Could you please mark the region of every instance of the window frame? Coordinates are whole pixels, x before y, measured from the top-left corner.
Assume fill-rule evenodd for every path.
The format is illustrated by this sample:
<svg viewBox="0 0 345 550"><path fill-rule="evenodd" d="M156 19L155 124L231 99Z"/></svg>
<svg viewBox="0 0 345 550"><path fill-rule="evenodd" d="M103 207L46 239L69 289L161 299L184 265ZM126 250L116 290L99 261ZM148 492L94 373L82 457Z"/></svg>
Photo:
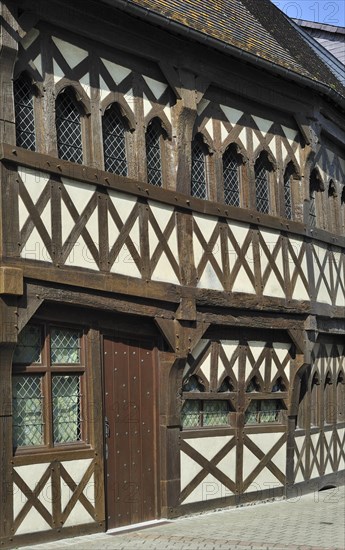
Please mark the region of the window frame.
<svg viewBox="0 0 345 550"><path fill-rule="evenodd" d="M242 191L243 183L243 176L242 172L243 166L243 159L242 155L238 152L236 144L230 143L226 148L222 156L222 180L223 202L228 206L243 207ZM224 160L227 155L231 155L236 163L237 165L237 173L238 195L238 206L231 203L226 201L225 192L225 164Z"/></svg>
<svg viewBox="0 0 345 550"><path fill-rule="evenodd" d="M168 136L166 131L160 118L156 116L154 117L148 122L145 133L145 153L146 173L146 177L147 183L156 187L161 188L165 187L166 177L166 151L165 142ZM160 155L160 164L161 180L160 184L150 182L149 177L149 169L147 160L148 154L147 156L148 145L147 143L148 131L153 128L159 131L159 139L158 139Z"/></svg>
<svg viewBox="0 0 345 550"><path fill-rule="evenodd" d="M38 148L38 137L37 133L38 127L37 104L38 91L35 85L33 84L32 79L26 72L22 72L13 82L13 103L14 107L15 127L15 142L17 147L21 147L29 151L37 152ZM16 102L16 92L15 88L19 81L22 81L26 83L30 89L31 103L31 108L33 117L34 137L34 147L32 148L24 147L18 143L17 135L18 131L18 117L16 112L17 108L18 102Z"/></svg>
<svg viewBox="0 0 345 550"><path fill-rule="evenodd" d="M90 139L90 132L86 122L87 114L82 101L77 99L77 93L74 87L69 85L61 89L57 94L55 100L55 116L54 120L55 124L56 146L56 154L59 159L81 165L88 163L89 159L88 149L87 145ZM62 96L66 94L74 105L75 108L79 115L81 150L81 158L80 162L60 156L57 119L57 102L60 96Z"/></svg>
<svg viewBox="0 0 345 550"><path fill-rule="evenodd" d="M104 170L110 173L122 176L123 177L129 177L129 157L128 153L130 149L129 138L129 127L127 119L123 114L121 110L121 107L117 101L112 101L105 109L102 116L102 140L103 162ZM113 170L108 170L106 166L105 141L105 137L104 126L106 117L114 111L116 116L118 117L122 124L123 130L123 137L125 153L126 170L126 174L118 174L120 173Z"/></svg>
<svg viewBox="0 0 345 550"><path fill-rule="evenodd" d="M254 181L255 185L254 190L254 207L260 214L271 215L275 216L277 214L276 210L275 201L275 193L274 176L275 168L268 155L267 151L263 150L256 158L254 164ZM267 199L268 207L267 212L261 209L258 209L258 182L257 165L259 162L263 165L262 168L265 172L267 187L268 201Z"/></svg>
<svg viewBox="0 0 345 550"><path fill-rule="evenodd" d="M48 322L36 321L28 324L23 330L31 326L39 327L41 335L41 362L12 362L12 379L16 376L28 376L41 375L42 418L43 430L43 443L39 445L21 445L15 446L13 441L13 456L41 453L56 452L90 448L88 398L88 375L86 349L86 332L82 327L56 322ZM57 373L61 376L68 375L77 375L79 379L79 400L80 428L80 439L61 443L54 441L53 394L53 378ZM51 331L56 328L79 332L79 363L53 363L51 359Z"/></svg>
<svg viewBox="0 0 345 550"><path fill-rule="evenodd" d="M197 133L194 137L191 143L191 163L190 167L191 171L190 186L190 195L195 198L202 200L211 200L210 175L210 169L209 162L210 152L208 147L205 143L203 139L202 134ZM201 197L193 194L193 157L193 149L196 145L199 147L201 152L203 155L204 172L205 186L205 196Z"/></svg>

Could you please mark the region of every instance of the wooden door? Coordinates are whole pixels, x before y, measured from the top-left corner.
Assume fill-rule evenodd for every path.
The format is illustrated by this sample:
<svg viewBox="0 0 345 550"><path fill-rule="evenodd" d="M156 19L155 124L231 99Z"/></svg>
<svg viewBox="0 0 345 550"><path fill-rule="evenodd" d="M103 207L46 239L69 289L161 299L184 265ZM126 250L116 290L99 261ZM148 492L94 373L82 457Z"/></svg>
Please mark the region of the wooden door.
<svg viewBox="0 0 345 550"><path fill-rule="evenodd" d="M104 375L106 459L107 529L142 522L157 518L157 477L156 410L156 393L155 354L153 345L143 341L104 339L104 359L105 377Z"/></svg>

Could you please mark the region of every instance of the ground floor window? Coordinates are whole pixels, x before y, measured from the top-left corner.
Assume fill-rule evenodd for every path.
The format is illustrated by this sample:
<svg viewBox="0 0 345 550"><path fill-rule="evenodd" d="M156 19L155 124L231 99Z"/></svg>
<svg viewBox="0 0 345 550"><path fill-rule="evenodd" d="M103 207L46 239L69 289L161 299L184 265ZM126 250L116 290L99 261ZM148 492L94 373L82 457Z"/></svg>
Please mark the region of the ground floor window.
<svg viewBox="0 0 345 550"><path fill-rule="evenodd" d="M13 413L13 443L14 449L33 447L52 447L87 442L85 415L86 407L86 375L83 331L72 328L54 326L46 324L38 324L25 327L21 333L14 353L12 389Z"/></svg>
<svg viewBox="0 0 345 550"><path fill-rule="evenodd" d="M203 427L223 426L229 424L229 405L227 401L223 400L186 400L181 413L181 422L183 428Z"/></svg>
<svg viewBox="0 0 345 550"><path fill-rule="evenodd" d="M277 422L279 423L282 422L282 417L284 408L281 400L265 399L262 400L258 399L253 399L250 403L245 413L245 424L257 424Z"/></svg>

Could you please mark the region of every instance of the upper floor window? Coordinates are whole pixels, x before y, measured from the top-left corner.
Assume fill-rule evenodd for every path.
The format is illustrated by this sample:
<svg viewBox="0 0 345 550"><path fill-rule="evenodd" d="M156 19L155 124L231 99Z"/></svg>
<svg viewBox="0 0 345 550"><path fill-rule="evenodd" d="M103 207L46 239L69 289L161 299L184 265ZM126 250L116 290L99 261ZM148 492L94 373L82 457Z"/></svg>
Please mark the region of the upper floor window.
<svg viewBox="0 0 345 550"><path fill-rule="evenodd" d="M318 215L316 200L317 200L317 193L323 191L323 183L319 172L315 167L311 172L310 177L309 194L310 192L309 199L308 222L311 227L315 227L318 223L317 215Z"/></svg>
<svg viewBox="0 0 345 550"><path fill-rule="evenodd" d="M57 144L59 158L82 164L83 158L82 139L81 118L81 114L76 102L74 95L68 87L60 93L56 100L56 122Z"/></svg>
<svg viewBox="0 0 345 550"><path fill-rule="evenodd" d="M203 199L208 199L207 178L207 166L206 164L207 148L203 142L201 136L197 135L194 139L192 143L192 147L191 151L192 155L191 178L191 195L198 198Z"/></svg>
<svg viewBox="0 0 345 550"><path fill-rule="evenodd" d="M272 172L273 168L272 164L269 162L268 158L267 153L263 151L257 159L254 168L255 172L256 192L256 209L260 212L265 213L269 213L271 204L270 189L270 172Z"/></svg>
<svg viewBox="0 0 345 550"><path fill-rule="evenodd" d="M291 184L296 171L292 162L290 162L287 166L285 170L284 177L284 214L285 218L289 219L293 219L293 212L292 191Z"/></svg>
<svg viewBox="0 0 345 550"><path fill-rule="evenodd" d="M36 148L35 123L34 110L34 94L32 85L24 75L21 75L14 83L14 98L15 114L16 136L16 142L17 146L34 151Z"/></svg>
<svg viewBox="0 0 345 550"><path fill-rule="evenodd" d="M148 183L161 187L163 183L162 148L163 150L164 132L160 120L156 118L149 123L146 133L146 151L147 173L147 177Z"/></svg>
<svg viewBox="0 0 345 550"><path fill-rule="evenodd" d="M12 396L13 406L13 448L51 447L87 442L86 425L86 380L85 357L82 332L78 330L59 326L37 325L27 325L20 334L14 355L13 364Z"/></svg>
<svg viewBox="0 0 345 550"><path fill-rule="evenodd" d="M104 160L104 164L105 170L123 176L127 176L128 170L127 166L126 143L126 129L125 122L116 104L112 104L105 112L102 120L103 136Z"/></svg>
<svg viewBox="0 0 345 550"><path fill-rule="evenodd" d="M237 152L236 147L232 145L227 148L223 155L223 171L224 193L224 201L226 204L235 206L240 207L240 156Z"/></svg>

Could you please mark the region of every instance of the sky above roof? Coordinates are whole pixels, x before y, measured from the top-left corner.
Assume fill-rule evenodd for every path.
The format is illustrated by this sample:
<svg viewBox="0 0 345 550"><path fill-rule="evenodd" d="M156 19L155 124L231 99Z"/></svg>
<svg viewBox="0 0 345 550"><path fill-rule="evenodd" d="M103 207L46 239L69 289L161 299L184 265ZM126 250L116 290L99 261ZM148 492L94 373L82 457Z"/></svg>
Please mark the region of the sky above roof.
<svg viewBox="0 0 345 550"><path fill-rule="evenodd" d="M345 0L298 0L294 1L286 0L270 0L276 5L285 13L290 17L300 19L338 26L345 26Z"/></svg>

